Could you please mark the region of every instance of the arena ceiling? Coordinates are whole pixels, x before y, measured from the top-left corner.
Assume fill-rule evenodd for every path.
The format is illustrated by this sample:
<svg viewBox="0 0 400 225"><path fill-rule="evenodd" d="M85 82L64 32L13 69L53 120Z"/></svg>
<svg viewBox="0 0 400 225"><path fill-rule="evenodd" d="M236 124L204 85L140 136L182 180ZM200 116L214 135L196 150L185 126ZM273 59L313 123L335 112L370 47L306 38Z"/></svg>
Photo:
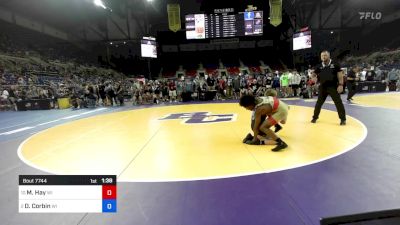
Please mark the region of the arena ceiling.
<svg viewBox="0 0 400 225"><path fill-rule="evenodd" d="M146 0L102 0L108 9L97 7L93 4L93 0L1 0L0 7L26 17L49 25L60 30L76 36L81 40L93 41L104 40L118 40L137 39L146 34L154 35L158 31L168 29L167 10L167 3L179 3L181 10L181 16L191 13L197 13L206 11L210 11L215 8L234 8L238 10L244 10L249 3L267 11L269 10L269 0L257 0L249 2L243 1L233 1L225 2L214 0L153 0L149 2Z"/></svg>
<svg viewBox="0 0 400 225"><path fill-rule="evenodd" d="M167 14L167 3L179 3L181 7L181 15L209 10L216 8L228 8L243 9L248 5L254 5L269 12L269 0L242 1L196 0L154 0L150 2L146 0L102 0L108 9L96 7L91 0L1 0L0 7L51 26L74 36L79 40L87 41L136 40L145 35L155 35L157 31L168 29ZM370 24L376 26L382 23L389 22L400 18L400 1L395 0L283 0L283 9L287 15L291 15L293 26L297 28L309 26L313 29L340 29L368 25ZM382 20L378 21L371 20L367 21L360 20L359 12L382 12Z"/></svg>

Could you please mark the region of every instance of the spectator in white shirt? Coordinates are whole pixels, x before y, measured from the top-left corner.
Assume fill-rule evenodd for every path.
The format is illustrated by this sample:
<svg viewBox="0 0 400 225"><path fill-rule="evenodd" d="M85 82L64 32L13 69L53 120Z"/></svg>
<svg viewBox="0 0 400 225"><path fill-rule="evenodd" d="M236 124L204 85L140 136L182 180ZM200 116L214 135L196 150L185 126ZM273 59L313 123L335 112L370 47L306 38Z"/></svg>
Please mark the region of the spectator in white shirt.
<svg viewBox="0 0 400 225"><path fill-rule="evenodd" d="M364 68L360 75L360 81L362 81L362 82L366 80L367 70L368 69Z"/></svg>
<svg viewBox="0 0 400 225"><path fill-rule="evenodd" d="M300 75L297 71L294 71L293 76L292 86L294 95L295 97L299 95L297 94L300 94L300 87L301 79L302 79Z"/></svg>
<svg viewBox="0 0 400 225"><path fill-rule="evenodd" d="M8 93L7 89L5 89L2 91L1 98L3 101L8 101L9 95L9 91Z"/></svg>

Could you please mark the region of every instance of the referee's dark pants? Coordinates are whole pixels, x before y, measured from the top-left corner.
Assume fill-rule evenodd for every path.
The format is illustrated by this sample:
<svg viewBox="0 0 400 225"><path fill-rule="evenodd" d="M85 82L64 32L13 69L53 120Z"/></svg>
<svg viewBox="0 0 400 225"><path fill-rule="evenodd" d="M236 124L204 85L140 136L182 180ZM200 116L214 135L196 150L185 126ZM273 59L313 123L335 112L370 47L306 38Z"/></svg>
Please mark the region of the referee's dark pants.
<svg viewBox="0 0 400 225"><path fill-rule="evenodd" d="M314 111L313 119L318 119L321 109L322 106L326 99L328 95L331 96L332 100L333 100L337 110L340 119L342 120L346 120L346 116L344 106L341 99L340 95L337 90L337 87L333 86L324 87L320 84L319 90L317 103L316 103Z"/></svg>
<svg viewBox="0 0 400 225"><path fill-rule="evenodd" d="M355 82L348 82L350 81L346 82L347 90L348 88L348 93L347 100L349 100L355 95L357 91L357 87Z"/></svg>

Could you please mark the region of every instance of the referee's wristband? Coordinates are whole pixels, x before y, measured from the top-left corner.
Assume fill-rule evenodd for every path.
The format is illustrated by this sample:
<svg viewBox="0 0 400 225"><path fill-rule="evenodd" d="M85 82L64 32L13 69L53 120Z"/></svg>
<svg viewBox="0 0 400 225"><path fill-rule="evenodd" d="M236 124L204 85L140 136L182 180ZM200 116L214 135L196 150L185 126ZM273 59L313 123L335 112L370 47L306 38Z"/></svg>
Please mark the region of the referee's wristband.
<svg viewBox="0 0 400 225"><path fill-rule="evenodd" d="M343 84L339 84L339 86L343 86Z"/></svg>

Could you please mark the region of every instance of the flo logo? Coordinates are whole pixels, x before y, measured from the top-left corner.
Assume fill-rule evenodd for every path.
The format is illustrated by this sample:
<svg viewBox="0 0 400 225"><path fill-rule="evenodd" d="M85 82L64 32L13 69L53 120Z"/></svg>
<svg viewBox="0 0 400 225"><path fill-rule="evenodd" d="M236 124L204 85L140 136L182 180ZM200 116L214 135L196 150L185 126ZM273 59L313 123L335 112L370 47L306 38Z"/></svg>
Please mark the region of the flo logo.
<svg viewBox="0 0 400 225"><path fill-rule="evenodd" d="M380 12L359 12L360 18L362 20L366 20L370 19L375 20L380 20L382 17L382 13Z"/></svg>
<svg viewBox="0 0 400 225"><path fill-rule="evenodd" d="M212 114L209 112L195 112L191 113L180 113L170 114L158 120L181 120L186 124L200 124L209 123L228 122L235 121L236 119L236 114Z"/></svg>

